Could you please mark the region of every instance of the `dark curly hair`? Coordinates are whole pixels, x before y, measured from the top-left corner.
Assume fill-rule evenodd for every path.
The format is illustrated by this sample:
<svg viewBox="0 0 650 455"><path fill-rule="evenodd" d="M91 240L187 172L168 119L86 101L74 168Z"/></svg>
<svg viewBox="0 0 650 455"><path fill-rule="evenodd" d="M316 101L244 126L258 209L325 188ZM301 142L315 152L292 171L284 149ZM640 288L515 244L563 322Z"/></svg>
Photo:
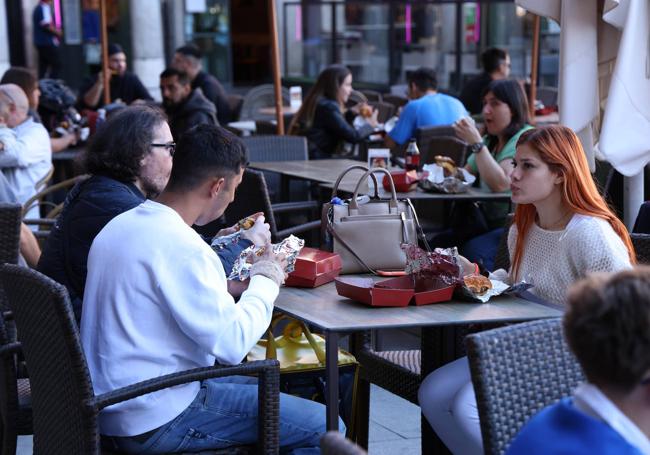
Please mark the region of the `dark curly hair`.
<svg viewBox="0 0 650 455"><path fill-rule="evenodd" d="M167 120L165 113L157 107L145 106L132 106L123 109L110 116L97 130L91 142L83 159L83 164L86 172L95 175L102 175L126 183L134 182L140 175L141 161L144 156L150 152L155 129Z"/></svg>
<svg viewBox="0 0 650 455"><path fill-rule="evenodd" d="M563 322L566 340L578 360L588 380L598 386L604 386L627 393L644 380L650 368L650 267L640 266L632 270L623 271L613 275L595 274L580 282L571 288L568 295L568 303Z"/></svg>

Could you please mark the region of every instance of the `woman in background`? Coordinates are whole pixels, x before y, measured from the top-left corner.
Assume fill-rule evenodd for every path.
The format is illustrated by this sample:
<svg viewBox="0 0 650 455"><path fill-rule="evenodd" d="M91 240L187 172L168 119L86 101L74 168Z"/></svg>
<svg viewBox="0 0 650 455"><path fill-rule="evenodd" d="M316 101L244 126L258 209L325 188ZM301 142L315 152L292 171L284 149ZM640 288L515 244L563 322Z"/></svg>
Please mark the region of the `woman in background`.
<svg viewBox="0 0 650 455"><path fill-rule="evenodd" d="M331 158L343 155L345 142L354 144L358 143L373 132L377 125L377 110L373 111L364 103L346 110L345 106L352 91L352 75L347 67L340 65L332 65L321 72L314 86L307 95L301 107L291 122L289 129L289 134L306 136L308 142L310 159L318 159ZM366 123L358 129L354 128L351 123L358 113L370 114L366 119Z"/></svg>

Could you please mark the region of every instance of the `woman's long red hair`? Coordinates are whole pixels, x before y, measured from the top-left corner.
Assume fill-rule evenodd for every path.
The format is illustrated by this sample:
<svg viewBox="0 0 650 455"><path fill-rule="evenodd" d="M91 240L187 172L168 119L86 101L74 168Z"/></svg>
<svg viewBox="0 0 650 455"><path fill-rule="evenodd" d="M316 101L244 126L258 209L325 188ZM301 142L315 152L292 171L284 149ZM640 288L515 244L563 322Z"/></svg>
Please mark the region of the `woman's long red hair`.
<svg viewBox="0 0 650 455"><path fill-rule="evenodd" d="M609 207L599 192L591 175L583 148L576 134L567 127L555 125L528 130L522 134L518 141L517 147L526 144L538 153L541 160L547 164L552 172L563 176L562 189L563 200L573 213L597 217L606 220L620 237L627 248L630 260L632 264L636 263L636 257L628 231L624 225ZM536 207L532 204L518 204L515 211L514 220L518 233L512 263L511 274L517 279L524 252L525 241L528 233L536 218Z"/></svg>

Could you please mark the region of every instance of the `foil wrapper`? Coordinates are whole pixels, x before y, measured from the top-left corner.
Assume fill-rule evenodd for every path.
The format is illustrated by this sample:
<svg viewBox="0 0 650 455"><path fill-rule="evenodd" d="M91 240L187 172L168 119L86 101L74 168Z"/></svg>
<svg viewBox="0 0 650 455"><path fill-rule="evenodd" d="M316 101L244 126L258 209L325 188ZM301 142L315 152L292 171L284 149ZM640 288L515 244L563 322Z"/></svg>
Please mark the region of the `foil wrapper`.
<svg viewBox="0 0 650 455"><path fill-rule="evenodd" d="M482 295L477 295L473 293L464 285L459 287L458 296L464 300L475 302L487 303L492 298L504 294L517 294L526 291L534 286L525 282L516 283L510 286L500 280L490 279L492 284L492 288Z"/></svg>
<svg viewBox="0 0 650 455"><path fill-rule="evenodd" d="M253 264L248 260L252 254L260 256L264 253L265 247L256 247L253 245L242 251L234 264L231 272L228 278L230 280L235 280L244 281L250 277L250 270ZM284 273L290 273L294 271L296 259L304 244L304 240L292 235L278 243L271 246L275 253L284 253L287 260L287 266Z"/></svg>
<svg viewBox="0 0 650 455"><path fill-rule="evenodd" d="M212 239L211 246L217 252L223 249L229 245L238 243L241 237L241 231L237 231L225 236L215 237Z"/></svg>
<svg viewBox="0 0 650 455"><path fill-rule="evenodd" d="M461 280L461 270L458 260L458 253L456 248L443 249L438 248L431 252L425 251L413 244L401 245L406 255L406 266L405 270L408 275L412 275L415 280L420 281L435 280L440 281L448 285L458 284Z"/></svg>
<svg viewBox="0 0 650 455"><path fill-rule="evenodd" d="M453 194L466 192L472 185L476 181L476 177L463 168L459 168L454 176L444 176L444 168L436 164L428 164L423 166L423 175L426 176L419 181L419 185L423 190L430 191L448 193Z"/></svg>

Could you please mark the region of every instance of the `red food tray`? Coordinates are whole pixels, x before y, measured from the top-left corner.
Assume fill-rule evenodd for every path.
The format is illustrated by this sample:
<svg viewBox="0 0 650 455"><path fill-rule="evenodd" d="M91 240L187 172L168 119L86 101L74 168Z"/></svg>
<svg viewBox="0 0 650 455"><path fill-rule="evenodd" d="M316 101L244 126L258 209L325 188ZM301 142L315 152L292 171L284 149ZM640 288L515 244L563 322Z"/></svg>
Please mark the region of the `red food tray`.
<svg viewBox="0 0 650 455"><path fill-rule="evenodd" d="M330 282L334 280L339 274L340 270L334 270L334 271L316 275L312 277L307 278L293 275L293 273L289 274L288 278L285 281L285 286L296 287L314 288Z"/></svg>
<svg viewBox="0 0 650 455"><path fill-rule="evenodd" d="M414 284L410 275L376 282L370 278L348 277L340 277L335 280L338 294L367 304L371 306L392 306L397 307L406 306L412 301L417 305L422 305L450 301L456 285L447 285L441 282L423 282L419 281Z"/></svg>

